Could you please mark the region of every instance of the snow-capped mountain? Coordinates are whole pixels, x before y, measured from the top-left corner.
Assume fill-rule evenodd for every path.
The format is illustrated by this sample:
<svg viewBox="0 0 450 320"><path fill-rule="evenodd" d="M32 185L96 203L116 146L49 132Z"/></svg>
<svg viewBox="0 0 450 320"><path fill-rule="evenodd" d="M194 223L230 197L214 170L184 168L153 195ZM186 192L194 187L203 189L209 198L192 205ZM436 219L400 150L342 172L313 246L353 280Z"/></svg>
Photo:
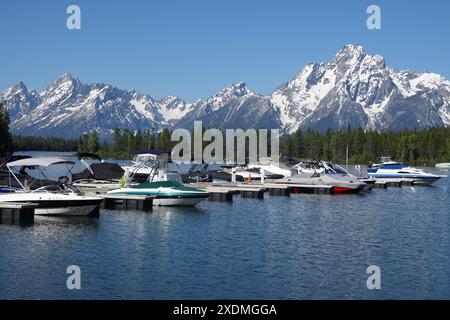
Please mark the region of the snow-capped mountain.
<svg viewBox="0 0 450 320"><path fill-rule="evenodd" d="M192 106L190 112L184 115L175 125L175 127L184 128L192 128L194 120L200 120L205 128L217 128L221 129L244 128L279 128L280 124L278 115L272 106L269 97L258 95L247 87L246 83L242 82L235 85L230 85L215 95L204 101L201 100Z"/></svg>
<svg viewBox="0 0 450 320"><path fill-rule="evenodd" d="M450 124L450 82L439 75L431 73L417 73L413 71L397 71L386 65L384 58L379 55L369 56L361 46L353 45L347 45L328 63L313 63L306 66L289 82L274 91L271 97L271 101L278 112L282 124L290 133L300 127L304 128L310 127L322 130L327 128L344 129L349 126L354 127L372 128L378 130L423 128L434 126L446 126Z"/></svg>
<svg viewBox="0 0 450 320"><path fill-rule="evenodd" d="M0 100L5 101L9 110L19 110L15 113L11 113L11 125L13 132L25 135L60 136L75 137L95 129L102 135L109 136L116 127L132 130L154 128L159 131L165 124L164 119L159 111L160 105L150 97L134 91L124 91L106 84L97 84L87 85L74 78L69 74L64 74L39 94L28 92L24 85L20 91L7 90L0 95ZM18 93L20 93L19 97L23 97L24 107L19 108L17 103L13 105L10 101L18 101ZM26 97L34 98L26 100Z"/></svg>
<svg viewBox="0 0 450 320"><path fill-rule="evenodd" d="M229 86L210 98L189 103L177 97L171 96L156 100L135 90L127 91L105 84L86 84L66 73L56 80L41 93L29 89L22 82L3 91L0 95L0 102L5 103L10 113L12 131L17 134L30 135L75 137L94 129L104 136L110 136L115 127L132 130L160 130L164 127L178 127L191 128L194 120L202 120L204 127L223 128L281 128L291 133L300 128L314 128L322 131L328 128L340 129L360 127L381 130L420 129L433 126L450 126L450 82L438 74L426 72L397 71L387 65L381 55L370 55L359 45L347 45L340 50L329 63L308 63L291 81L280 86L268 97L251 91L244 82Z"/></svg>

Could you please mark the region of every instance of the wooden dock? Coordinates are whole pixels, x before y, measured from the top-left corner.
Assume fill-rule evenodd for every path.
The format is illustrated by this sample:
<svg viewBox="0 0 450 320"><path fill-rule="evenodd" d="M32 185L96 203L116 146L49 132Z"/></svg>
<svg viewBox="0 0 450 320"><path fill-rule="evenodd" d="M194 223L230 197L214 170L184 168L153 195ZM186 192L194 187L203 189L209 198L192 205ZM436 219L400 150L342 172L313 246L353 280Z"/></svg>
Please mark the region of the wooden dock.
<svg viewBox="0 0 450 320"><path fill-rule="evenodd" d="M104 194L100 196L104 199L101 206L102 209L113 210L134 210L147 212L152 211L154 197L147 196L129 195L122 195Z"/></svg>
<svg viewBox="0 0 450 320"><path fill-rule="evenodd" d="M4 202L0 204L0 224L34 224L34 215L37 204L29 203L20 203L8 202Z"/></svg>
<svg viewBox="0 0 450 320"><path fill-rule="evenodd" d="M390 188L399 188L403 186L414 186L414 182L413 180L403 179L391 179L387 180L381 179L377 179L374 184L373 183L374 188L381 188L385 189Z"/></svg>
<svg viewBox="0 0 450 320"><path fill-rule="evenodd" d="M264 199L265 192L270 196L289 196L293 193L327 194L333 194L333 187L326 185L312 185L290 184L275 183L271 182L262 184L257 182L253 183L195 183L190 185L194 187L204 189L210 193L209 201L225 201L229 202L233 201L233 194L240 194L241 198Z"/></svg>

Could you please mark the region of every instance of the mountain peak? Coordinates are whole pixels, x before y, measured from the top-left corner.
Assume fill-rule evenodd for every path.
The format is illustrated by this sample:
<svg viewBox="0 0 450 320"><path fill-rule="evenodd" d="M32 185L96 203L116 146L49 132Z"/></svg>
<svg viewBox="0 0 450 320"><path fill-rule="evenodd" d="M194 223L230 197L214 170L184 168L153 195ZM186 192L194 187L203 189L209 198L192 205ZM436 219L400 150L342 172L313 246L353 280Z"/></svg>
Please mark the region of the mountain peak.
<svg viewBox="0 0 450 320"><path fill-rule="evenodd" d="M56 82L63 82L75 80L75 78L68 72L66 72L60 76L56 79Z"/></svg>
<svg viewBox="0 0 450 320"><path fill-rule="evenodd" d="M232 93L237 96L241 96L252 93L252 91L250 90L245 82L240 82L236 84L231 84L226 87L221 93L224 94L228 93Z"/></svg>
<svg viewBox="0 0 450 320"><path fill-rule="evenodd" d="M26 91L24 92L28 91L28 90L25 84L21 81L12 88L17 91L21 90L22 91Z"/></svg>
<svg viewBox="0 0 450 320"><path fill-rule="evenodd" d="M358 61L362 61L367 55L367 53L363 47L359 45L353 44L348 44L343 47L335 56L332 61L333 62L337 64L348 63L348 62L352 63Z"/></svg>
<svg viewBox="0 0 450 320"><path fill-rule="evenodd" d="M361 45L355 44L347 44L336 54L339 55L349 55L347 54L356 55L363 55L367 54L365 50Z"/></svg>
<svg viewBox="0 0 450 320"><path fill-rule="evenodd" d="M7 97L11 97L11 96L28 92L28 90L25 84L21 81L15 85L8 88L5 91L1 92L0 93L0 94L4 100Z"/></svg>
<svg viewBox="0 0 450 320"><path fill-rule="evenodd" d="M51 87L57 87L62 85L65 86L75 86L76 83L80 83L80 81L76 78L73 77L70 73L66 72L60 76L52 83Z"/></svg>

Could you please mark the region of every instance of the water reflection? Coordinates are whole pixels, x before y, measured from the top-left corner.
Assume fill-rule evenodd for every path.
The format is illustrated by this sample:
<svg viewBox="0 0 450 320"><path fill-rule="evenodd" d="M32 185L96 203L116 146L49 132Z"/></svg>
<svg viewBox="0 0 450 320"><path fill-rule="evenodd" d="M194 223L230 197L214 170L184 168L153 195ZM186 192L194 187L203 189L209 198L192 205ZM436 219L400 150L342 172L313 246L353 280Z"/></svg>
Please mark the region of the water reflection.
<svg viewBox="0 0 450 320"><path fill-rule="evenodd" d="M0 298L81 298L112 299L119 298L142 299L283 299L320 298L327 299L352 298L417 299L424 298L445 299L450 297L449 273L450 211L448 179L441 179L434 188L406 187L374 190L360 195L345 195L339 196L294 194L289 197L269 197L263 201L236 197L232 203L202 202L196 208L154 207L152 212L102 210L100 219L36 217L35 225L23 228L0 225L0 284ZM83 273L83 291L69 292L65 287L66 276L65 269L70 264L79 264ZM380 265L382 272L382 290L375 292L366 289L366 267L372 264Z"/></svg>
<svg viewBox="0 0 450 320"><path fill-rule="evenodd" d="M48 216L36 215L34 221L35 225L71 225L88 227L93 228L99 228L99 223L98 219L89 217L75 216L71 217L53 216Z"/></svg>

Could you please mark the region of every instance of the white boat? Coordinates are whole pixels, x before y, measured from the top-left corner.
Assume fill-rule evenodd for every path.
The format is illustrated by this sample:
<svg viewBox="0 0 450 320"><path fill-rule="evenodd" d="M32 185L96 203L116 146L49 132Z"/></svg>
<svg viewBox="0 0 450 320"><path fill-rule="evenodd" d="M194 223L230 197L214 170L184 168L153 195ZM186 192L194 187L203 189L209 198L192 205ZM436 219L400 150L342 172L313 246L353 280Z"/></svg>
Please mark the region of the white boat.
<svg viewBox="0 0 450 320"><path fill-rule="evenodd" d="M169 154L163 150L155 149L143 151L135 151L134 156L132 162L130 166L121 166L126 172L133 173L134 178L137 179L141 177L146 180L150 176L162 171L169 172L169 164L173 162L169 162ZM158 165L158 171L155 171L154 165L156 162Z"/></svg>
<svg viewBox="0 0 450 320"><path fill-rule="evenodd" d="M137 185L130 185L124 188L108 191L108 194L125 195L140 195L154 197L153 201L153 205L158 206L194 206L209 197L209 193L201 189L185 186L181 183L173 180L171 181L145 182Z"/></svg>
<svg viewBox="0 0 450 320"><path fill-rule="evenodd" d="M358 165L355 166L355 170L360 174L358 177L351 173L346 169L341 166L334 163L330 161L324 161L315 160L311 161L302 161L292 166L292 171L298 173L315 173L315 172L319 173L334 174L344 176L348 176L354 179L358 179L364 182L371 184L375 182L375 180L362 176L361 167Z"/></svg>
<svg viewBox="0 0 450 320"><path fill-rule="evenodd" d="M279 165L281 164L276 164L269 158L265 159L261 159L256 163L254 164L250 164L246 167L249 169L256 169L260 170L260 172L268 173L266 177L266 178L270 178L270 175L278 175L284 177L289 177L293 174L290 168L283 168Z"/></svg>
<svg viewBox="0 0 450 320"><path fill-rule="evenodd" d="M257 180L261 180L264 176L264 179L280 179L286 176L283 174L278 174L270 171L263 167L259 167L258 165L223 165L222 167L225 173L232 175L234 174L238 180L242 181ZM223 182L219 180L221 179L217 179L217 182Z"/></svg>
<svg viewBox="0 0 450 320"><path fill-rule="evenodd" d="M334 174L347 175L356 178L356 177L347 171L347 170L340 166L331 162L327 161L311 160L313 161L302 161L292 166L292 171L298 173L323 173Z"/></svg>
<svg viewBox="0 0 450 320"><path fill-rule="evenodd" d="M193 206L209 197L209 193L204 190L192 187L184 186L180 174L173 172L168 172L168 154L158 150L153 150L138 154L135 158L131 167L124 168L127 173L127 178L124 187L117 189L108 191L108 194L133 195L145 195L153 197L153 205L158 206ZM134 183L136 174L143 176L147 176L146 181L141 183Z"/></svg>
<svg viewBox="0 0 450 320"><path fill-rule="evenodd" d="M436 167L439 168L450 169L450 163L440 163L436 164Z"/></svg>
<svg viewBox="0 0 450 320"><path fill-rule="evenodd" d="M416 168L405 165L399 162L392 161L390 157L381 157L381 163L372 165L367 169L369 177L385 181L399 180L410 181L415 184L422 185L430 185L445 176L429 173L421 169Z"/></svg>
<svg viewBox="0 0 450 320"><path fill-rule="evenodd" d="M22 186L22 190L0 195L0 202L31 203L37 204L35 211L36 215L74 216L87 216L96 213L103 199L99 197L87 197L81 194L79 189L70 184L67 177L60 177L57 184L44 186L31 191L17 179L17 182ZM37 168L40 173L45 177L44 171L50 166L59 164L74 165L74 162L61 158L30 158L7 163L7 166L13 177L17 176L12 168L21 167L21 171L27 168Z"/></svg>
<svg viewBox="0 0 450 320"><path fill-rule="evenodd" d="M301 172L295 175L282 179L276 181L284 184L304 185L308 185L327 186L331 187L334 193L356 193L362 190L367 187L366 183L357 179L358 178L353 178L347 175L329 174L324 172L318 173L320 172L310 173L305 172Z"/></svg>

